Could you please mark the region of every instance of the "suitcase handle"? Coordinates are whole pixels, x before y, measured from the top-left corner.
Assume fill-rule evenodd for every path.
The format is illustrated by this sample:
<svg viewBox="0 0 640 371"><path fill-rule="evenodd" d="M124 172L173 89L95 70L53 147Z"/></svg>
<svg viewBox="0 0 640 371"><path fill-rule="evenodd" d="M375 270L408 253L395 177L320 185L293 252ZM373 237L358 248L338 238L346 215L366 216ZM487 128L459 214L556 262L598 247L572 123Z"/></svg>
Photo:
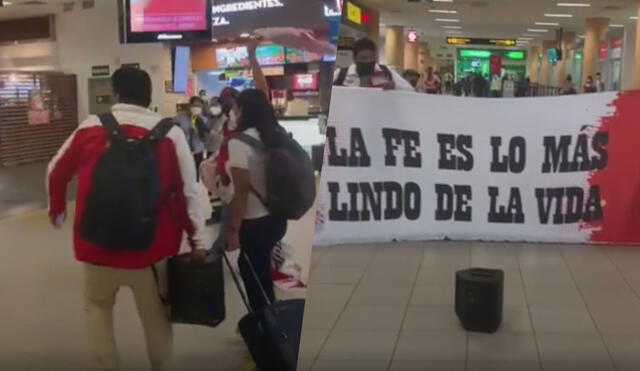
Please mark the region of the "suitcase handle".
<svg viewBox="0 0 640 371"><path fill-rule="evenodd" d="M239 278L237 277L226 252L223 252L223 257L228 268L231 274L235 284L249 313L253 313L253 310L250 305L248 299L247 295L240 282ZM246 253L240 251L240 256L245 259L251 271L253 276L257 283L264 298L268 305L272 305L273 304L266 292L249 258Z"/></svg>

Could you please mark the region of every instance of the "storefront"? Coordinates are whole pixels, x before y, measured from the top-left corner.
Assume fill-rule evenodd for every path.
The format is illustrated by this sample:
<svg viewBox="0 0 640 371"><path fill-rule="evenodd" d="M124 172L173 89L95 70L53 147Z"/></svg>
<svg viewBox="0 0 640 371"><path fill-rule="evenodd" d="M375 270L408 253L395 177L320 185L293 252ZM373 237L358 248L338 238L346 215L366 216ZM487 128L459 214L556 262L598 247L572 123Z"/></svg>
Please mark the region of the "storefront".
<svg viewBox="0 0 640 371"><path fill-rule="evenodd" d="M5 166L41 161L50 159L66 139L77 127L77 103L76 76L52 72L35 73L27 72L0 72L0 167Z"/></svg>
<svg viewBox="0 0 640 371"><path fill-rule="evenodd" d="M491 60L492 56L502 56L502 75L511 75L515 76L520 75L524 76L526 73L527 52L523 50L505 49L494 49L458 48L455 68L456 75L456 79L461 78L471 73L479 73L485 76L489 76L491 68Z"/></svg>
<svg viewBox="0 0 640 371"><path fill-rule="evenodd" d="M355 41L368 35L368 28L372 20L372 11L357 2L349 0L343 0L344 11L342 13L340 29L340 39L338 43L338 48L336 66L340 68L345 68L353 63L352 47Z"/></svg>
<svg viewBox="0 0 640 371"><path fill-rule="evenodd" d="M622 52L624 40L623 37L613 37L608 40L601 42L599 52L599 67L598 71L601 73L605 86L605 91L615 91L620 90L620 83L622 71Z"/></svg>
<svg viewBox="0 0 640 371"><path fill-rule="evenodd" d="M271 92L272 102L280 117L301 117L314 116L326 112L328 101L324 106L322 99L329 96L331 85L334 55L322 55L276 45L263 45L258 48L257 56L268 82ZM216 96L226 87L232 87L240 91L254 87L253 77L249 68L248 55L246 46L235 44L216 45L214 51L216 68L199 69L194 68L196 90L205 89L209 96Z"/></svg>

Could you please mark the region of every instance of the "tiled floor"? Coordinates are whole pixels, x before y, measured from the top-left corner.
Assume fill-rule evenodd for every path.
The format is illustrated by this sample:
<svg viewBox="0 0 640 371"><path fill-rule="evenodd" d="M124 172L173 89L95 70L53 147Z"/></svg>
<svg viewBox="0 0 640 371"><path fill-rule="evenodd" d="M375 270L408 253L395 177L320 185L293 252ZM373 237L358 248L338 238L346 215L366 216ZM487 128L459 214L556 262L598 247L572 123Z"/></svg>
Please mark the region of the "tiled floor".
<svg viewBox="0 0 640 371"><path fill-rule="evenodd" d="M578 371L640 370L640 247L559 246L555 245L432 242L357 246L317 247L313 249L311 274L301 347L300 371L375 371L379 370L402 371L428 370L475 371ZM454 272L471 266L494 267L505 270L505 312L503 325L495 335L465 333L454 314Z"/></svg>
<svg viewBox="0 0 640 371"><path fill-rule="evenodd" d="M55 231L49 226L45 211L32 211L0 219L0 326L0 371L55 371L90 370L84 329L82 265L74 260L71 245L70 223L66 223L64 231ZM241 338L236 332L236 323L247 312L241 302L231 278L227 274L226 287L227 319L217 328L181 325L174 326L175 370L186 371L244 371L249 363L250 357ZM143 371L149 369L147 362L142 330L130 290L122 290L118 296L115 314L116 339L119 346L123 371ZM300 233L307 233L301 228L291 228L287 238L289 243L302 240ZM282 298L305 296L303 292L281 292L277 294ZM211 228L209 238L214 238L215 231ZM305 245L295 245L304 250ZM305 221L313 224L313 219Z"/></svg>

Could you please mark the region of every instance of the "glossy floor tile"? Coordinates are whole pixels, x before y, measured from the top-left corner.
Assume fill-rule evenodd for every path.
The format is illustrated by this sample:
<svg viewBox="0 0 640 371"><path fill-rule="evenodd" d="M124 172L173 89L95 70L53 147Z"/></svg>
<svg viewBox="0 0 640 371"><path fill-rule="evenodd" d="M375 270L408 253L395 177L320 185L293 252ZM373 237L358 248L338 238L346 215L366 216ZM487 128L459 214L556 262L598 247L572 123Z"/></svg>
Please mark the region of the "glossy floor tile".
<svg viewBox="0 0 640 371"><path fill-rule="evenodd" d="M311 281L332 281L332 284L311 285L308 292L308 306L303 337L309 345L302 348L300 370L354 370L505 371L640 370L640 249L631 247L562 245L544 244L457 242L414 242L370 245L317 247L313 249ZM472 266L501 268L505 271L504 316L501 328L494 334L466 333L454 313L454 286L456 270Z"/></svg>

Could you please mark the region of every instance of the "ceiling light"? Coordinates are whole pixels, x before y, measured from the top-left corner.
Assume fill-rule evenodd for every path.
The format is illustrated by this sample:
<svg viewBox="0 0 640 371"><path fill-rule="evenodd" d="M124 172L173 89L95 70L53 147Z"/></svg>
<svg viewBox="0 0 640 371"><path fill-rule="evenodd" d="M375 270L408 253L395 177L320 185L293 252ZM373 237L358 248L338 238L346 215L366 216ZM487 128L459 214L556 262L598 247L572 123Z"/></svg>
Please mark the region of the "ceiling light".
<svg viewBox="0 0 640 371"><path fill-rule="evenodd" d="M623 28L626 27L622 24L610 24L609 27L614 28Z"/></svg>
<svg viewBox="0 0 640 371"><path fill-rule="evenodd" d="M455 23L459 23L460 21L459 19L443 18L436 18L435 21L440 22L446 22Z"/></svg>
<svg viewBox="0 0 640 371"><path fill-rule="evenodd" d="M543 16L547 17L556 18L571 18L574 16L570 14L548 13L547 13Z"/></svg>
<svg viewBox="0 0 640 371"><path fill-rule="evenodd" d="M562 7L591 7L591 4L585 3L557 3L557 6Z"/></svg>
<svg viewBox="0 0 640 371"><path fill-rule="evenodd" d="M638 20L638 16L632 16L628 19L634 20Z"/></svg>
<svg viewBox="0 0 640 371"><path fill-rule="evenodd" d="M463 28L460 26L449 25L445 25L441 27L444 29L446 29L459 30Z"/></svg>
<svg viewBox="0 0 640 371"><path fill-rule="evenodd" d="M546 29L527 29L528 32L545 33L549 31Z"/></svg>
<svg viewBox="0 0 640 371"><path fill-rule="evenodd" d="M526 41L530 41L535 39L534 38L528 37L520 37L516 39L519 41L524 40Z"/></svg>
<svg viewBox="0 0 640 371"><path fill-rule="evenodd" d="M445 31L445 33L450 34L460 35L464 33L463 31L450 30L446 30L448 31Z"/></svg>
<svg viewBox="0 0 640 371"><path fill-rule="evenodd" d="M579 35L578 37L582 39L585 39L586 37L586 35Z"/></svg>
<svg viewBox="0 0 640 371"><path fill-rule="evenodd" d="M535 22L535 25L540 26L558 26L561 24L554 22Z"/></svg>
<svg viewBox="0 0 640 371"><path fill-rule="evenodd" d="M9 6L13 4L11 1L4 1L3 4L3 6Z"/></svg>
<svg viewBox="0 0 640 371"><path fill-rule="evenodd" d="M456 14L458 13L457 10L453 10L435 9L430 9L429 12L432 13L449 14Z"/></svg>
<svg viewBox="0 0 640 371"><path fill-rule="evenodd" d="M539 35L529 34L526 33L521 36L528 37L536 37Z"/></svg>
<svg viewBox="0 0 640 371"><path fill-rule="evenodd" d="M448 3L453 3L453 0L432 0L433 2Z"/></svg>

